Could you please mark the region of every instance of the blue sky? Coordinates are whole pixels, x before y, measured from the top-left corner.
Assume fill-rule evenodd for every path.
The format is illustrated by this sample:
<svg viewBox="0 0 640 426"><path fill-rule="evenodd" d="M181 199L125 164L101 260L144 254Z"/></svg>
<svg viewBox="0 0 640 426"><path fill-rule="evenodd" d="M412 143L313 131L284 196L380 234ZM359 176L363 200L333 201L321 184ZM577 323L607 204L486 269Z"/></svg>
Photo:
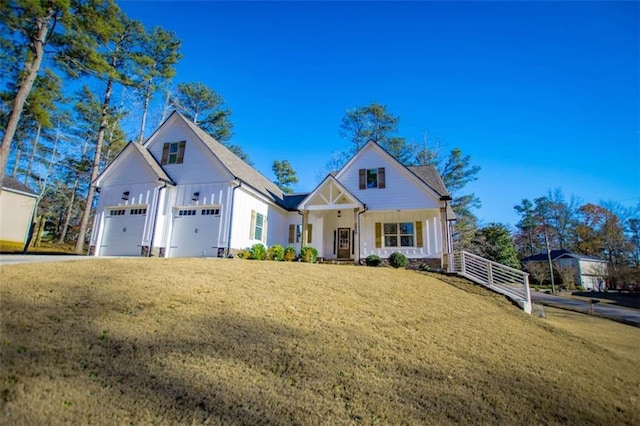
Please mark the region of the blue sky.
<svg viewBox="0 0 640 426"><path fill-rule="evenodd" d="M317 183L317 173L332 154L350 146L340 135L339 126L345 110L378 101L400 118L399 134L414 142L439 138L445 151L458 147L482 168L477 181L467 187L482 200L482 208L475 212L482 223L499 222L513 225L519 220L512 207L523 199L545 195L548 190L560 187L567 197L574 196L587 203L610 199L632 207L640 202L640 10L638 2L206 2L119 1L126 14L150 27L158 25L176 32L183 43L183 59L177 68L176 83L201 81L221 94L233 111L234 135L232 142L241 145L261 172L272 179L272 160L289 160L298 174L297 192L311 191Z"/></svg>

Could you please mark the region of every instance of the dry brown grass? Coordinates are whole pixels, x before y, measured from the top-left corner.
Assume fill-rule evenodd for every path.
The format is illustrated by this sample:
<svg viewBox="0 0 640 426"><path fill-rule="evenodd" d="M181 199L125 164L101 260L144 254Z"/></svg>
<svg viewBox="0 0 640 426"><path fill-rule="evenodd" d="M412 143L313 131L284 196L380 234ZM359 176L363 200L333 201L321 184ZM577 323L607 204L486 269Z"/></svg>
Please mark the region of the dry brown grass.
<svg viewBox="0 0 640 426"><path fill-rule="evenodd" d="M464 423L537 424L640 424L640 370L637 364L640 329L599 319L595 334L585 336L551 312L547 321L527 316L502 298L460 281L453 286L426 274L394 269L231 260L189 259L106 259L91 261L7 266L1 267L0 423L33 424L57 423L92 424L202 424L423 424ZM597 339L598 335L611 333L611 340Z"/></svg>

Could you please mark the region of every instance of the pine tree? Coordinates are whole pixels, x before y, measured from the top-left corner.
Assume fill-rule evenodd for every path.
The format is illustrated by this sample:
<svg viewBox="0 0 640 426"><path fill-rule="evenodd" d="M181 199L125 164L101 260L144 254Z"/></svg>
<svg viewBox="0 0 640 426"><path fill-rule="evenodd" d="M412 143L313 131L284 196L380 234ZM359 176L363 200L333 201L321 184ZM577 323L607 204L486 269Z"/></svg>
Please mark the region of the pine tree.
<svg viewBox="0 0 640 426"><path fill-rule="evenodd" d="M294 192L290 185L298 183L298 179L295 171L291 165L288 160L278 161L280 160L275 160L272 166L272 170L277 179L273 182L285 193L289 193Z"/></svg>

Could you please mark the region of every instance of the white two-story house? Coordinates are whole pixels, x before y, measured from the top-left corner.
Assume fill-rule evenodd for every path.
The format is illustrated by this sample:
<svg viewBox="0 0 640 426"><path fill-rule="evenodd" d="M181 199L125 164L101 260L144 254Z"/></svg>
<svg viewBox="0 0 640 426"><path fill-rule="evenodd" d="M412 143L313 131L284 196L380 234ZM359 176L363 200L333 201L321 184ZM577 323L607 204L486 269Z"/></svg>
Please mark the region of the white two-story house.
<svg viewBox="0 0 640 426"><path fill-rule="evenodd" d="M273 183L179 113L174 112L144 144L129 143L113 162L107 166L94 183L100 192L89 253L99 256L224 257L255 244L294 246L298 251L302 245L316 247L321 258L360 261L372 254L385 258L394 252L401 252L411 259L418 259L440 266L445 253L450 252L452 211L449 206L450 197L438 173L431 166L405 167L374 142L367 143L339 171L327 176L311 193L286 195Z"/></svg>

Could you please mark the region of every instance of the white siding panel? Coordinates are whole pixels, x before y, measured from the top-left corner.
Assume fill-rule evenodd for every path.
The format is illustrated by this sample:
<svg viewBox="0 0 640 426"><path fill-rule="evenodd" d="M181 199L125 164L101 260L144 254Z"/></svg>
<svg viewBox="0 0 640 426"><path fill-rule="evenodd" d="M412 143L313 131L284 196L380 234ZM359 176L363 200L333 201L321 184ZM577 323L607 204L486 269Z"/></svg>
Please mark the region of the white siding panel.
<svg viewBox="0 0 640 426"><path fill-rule="evenodd" d="M17 194L6 189L3 189L0 195L0 240L23 243L25 243L31 223L33 209L36 201L35 198Z"/></svg>
<svg viewBox="0 0 640 426"><path fill-rule="evenodd" d="M388 159L384 157L374 148L371 147L361 153L349 167L340 173L338 180L352 193L371 210L412 209L425 208L439 208L439 200L437 196L431 194L420 186L413 177ZM385 167L386 189L359 189L359 169L371 169Z"/></svg>
<svg viewBox="0 0 640 426"><path fill-rule="evenodd" d="M130 148L128 155L119 162L116 167L111 168L107 174L101 178L101 182L103 187L109 186L126 185L133 183L157 183L158 177L138 152Z"/></svg>
<svg viewBox="0 0 640 426"><path fill-rule="evenodd" d="M441 240L441 230L439 214L438 210L425 210L421 211L416 211L396 212L392 211L382 212L366 212L361 217L361 242L362 252L360 257L365 258L373 253L383 258L387 258L394 252L399 252L404 254L409 258L438 258L442 256L442 246L439 241ZM375 248L375 223L416 222L419 221L423 223L423 247L389 247ZM414 227L414 239L416 238ZM413 244L417 245L416 240Z"/></svg>
<svg viewBox="0 0 640 426"><path fill-rule="evenodd" d="M249 247L257 243L262 241L250 239L251 214L252 210L264 215L268 219L269 207L268 203L257 198L250 193L247 189L241 187L236 190L234 199L233 224L231 246L235 249L241 249ZM270 222L267 226L270 227Z"/></svg>
<svg viewBox="0 0 640 426"><path fill-rule="evenodd" d="M174 117L172 125L162 127L145 145L153 156L160 162L164 143L186 141L183 164L168 164L162 166L173 181L179 184L190 184L228 181L234 178L194 133L181 121Z"/></svg>

